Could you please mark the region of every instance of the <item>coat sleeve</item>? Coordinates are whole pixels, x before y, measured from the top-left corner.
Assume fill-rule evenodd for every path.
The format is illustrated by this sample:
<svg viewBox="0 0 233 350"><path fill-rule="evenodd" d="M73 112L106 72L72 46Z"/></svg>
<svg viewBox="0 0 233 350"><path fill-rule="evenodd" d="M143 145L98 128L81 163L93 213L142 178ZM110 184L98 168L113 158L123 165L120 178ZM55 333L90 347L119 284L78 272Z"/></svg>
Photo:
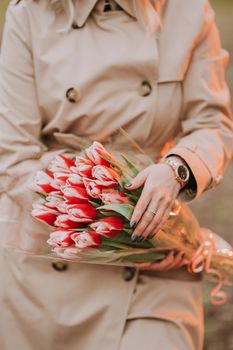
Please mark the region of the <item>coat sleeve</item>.
<svg viewBox="0 0 233 350"><path fill-rule="evenodd" d="M183 92L184 100L183 109L182 130L176 146L169 151L166 156L174 154L179 156L184 159L190 168L195 179L193 188L189 189L184 188L181 192L181 198L188 201L197 197L204 191L218 185L222 178L224 172L232 156L233 142L233 130L232 117L230 107L230 95L224 78L226 62L228 61L228 54L221 47L218 31L214 19L214 12L207 1L200 33L198 35L195 45L193 49L191 61L187 71L183 85Z"/></svg>
<svg viewBox="0 0 233 350"><path fill-rule="evenodd" d="M33 199L33 192L27 187L33 177L36 170L43 168L46 157L49 153L44 145L40 140L41 130L43 123L43 116L38 105L36 85L34 74L33 63L30 39L30 33L25 5L25 2L21 2L16 6L12 1L7 11L0 56L0 201L1 205L0 216L0 229L1 233L7 229L9 231L9 223L15 222L18 231L19 225L23 224L28 227L31 225L30 212Z"/></svg>
<svg viewBox="0 0 233 350"><path fill-rule="evenodd" d="M30 29L27 19L26 6L24 2L15 5L12 1L7 11L0 56L0 193L12 190L13 184L21 184L29 175L42 168L52 156L53 152L47 152L47 148L41 140L41 131L43 124L43 114L39 106L37 98L36 80L34 75L34 71L30 37Z"/></svg>

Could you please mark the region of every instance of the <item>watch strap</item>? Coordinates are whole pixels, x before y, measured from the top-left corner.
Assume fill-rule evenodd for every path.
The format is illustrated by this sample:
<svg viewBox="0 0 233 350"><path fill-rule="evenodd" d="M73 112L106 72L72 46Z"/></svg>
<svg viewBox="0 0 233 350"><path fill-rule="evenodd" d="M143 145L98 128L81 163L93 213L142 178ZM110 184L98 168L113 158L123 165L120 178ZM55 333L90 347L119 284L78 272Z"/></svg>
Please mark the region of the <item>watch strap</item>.
<svg viewBox="0 0 233 350"><path fill-rule="evenodd" d="M182 160L177 157L176 158L172 157L168 157L164 159L163 158L163 163L169 165L173 172L176 180L177 180L181 187L182 188L188 183L190 174L188 167L186 166ZM179 168L182 167L183 167L183 171L187 172L185 173L187 174L185 179L182 178L179 174Z"/></svg>

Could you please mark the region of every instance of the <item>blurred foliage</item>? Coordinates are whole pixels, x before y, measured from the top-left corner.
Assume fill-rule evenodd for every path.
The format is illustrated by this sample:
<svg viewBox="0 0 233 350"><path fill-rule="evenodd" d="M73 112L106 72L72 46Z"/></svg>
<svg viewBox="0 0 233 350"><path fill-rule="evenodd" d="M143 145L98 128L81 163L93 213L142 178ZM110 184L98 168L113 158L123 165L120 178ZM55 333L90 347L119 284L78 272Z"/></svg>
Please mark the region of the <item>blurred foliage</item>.
<svg viewBox="0 0 233 350"><path fill-rule="evenodd" d="M205 193L196 201L191 204L191 207L199 219L202 226L208 227L220 235L233 244L233 188L232 184L233 180L233 165L231 164L222 183L218 188ZM233 350L233 294L232 287L226 289L229 296L229 300L227 305L222 307L211 306L208 298L210 287L210 283L204 283L205 316L206 318L205 343L205 350ZM220 30L221 38L223 47L230 53L231 59L227 71L227 81L233 94L233 0L209 0L216 12L216 21ZM5 10L9 0L0 0L0 37L5 15Z"/></svg>
<svg viewBox="0 0 233 350"><path fill-rule="evenodd" d="M5 15L5 11L9 2L8 0L0 0L0 36L1 38L2 29L4 21Z"/></svg>
<svg viewBox="0 0 233 350"><path fill-rule="evenodd" d="M202 226L210 228L221 236L233 245L233 166L232 162L229 168L225 175L222 183L215 189L205 193L197 200L192 203L191 206ZM208 296L211 285L208 283L204 283L205 317L206 321L205 336L205 350L233 350L233 290L232 286L225 289L229 297L228 303L224 306L219 307L211 305ZM223 48L227 50L230 54L230 59L226 74L226 77L233 97L233 0L210 0L216 14L216 21L220 31L221 39Z"/></svg>

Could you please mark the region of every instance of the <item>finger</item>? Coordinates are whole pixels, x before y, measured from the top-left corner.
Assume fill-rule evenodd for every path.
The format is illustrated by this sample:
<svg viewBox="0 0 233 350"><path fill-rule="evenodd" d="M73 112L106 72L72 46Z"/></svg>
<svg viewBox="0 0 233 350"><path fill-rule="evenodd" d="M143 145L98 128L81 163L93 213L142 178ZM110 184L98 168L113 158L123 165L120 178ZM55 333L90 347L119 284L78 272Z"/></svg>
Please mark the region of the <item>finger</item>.
<svg viewBox="0 0 233 350"><path fill-rule="evenodd" d="M184 253L182 252L178 252L178 253L174 255L174 259L172 264L169 267L169 269L176 269L182 266L183 262Z"/></svg>
<svg viewBox="0 0 233 350"><path fill-rule="evenodd" d="M170 204L171 206L172 198L167 196L166 197L165 199L163 195L163 198L161 198L158 204L156 212L151 222L145 229L143 233L143 236L146 238L152 238L156 229L160 224L166 214L167 207L169 209ZM153 206L148 206L151 207Z"/></svg>
<svg viewBox="0 0 233 350"><path fill-rule="evenodd" d="M149 269L152 264L153 263L147 262L145 263L136 263L134 264L136 268L141 269L139 270L144 270Z"/></svg>
<svg viewBox="0 0 233 350"><path fill-rule="evenodd" d="M160 204L159 209L158 209L156 214L150 224L144 229L143 236L146 238L152 239L155 236L157 227L161 226L163 222L164 218L164 214L166 210L166 202L164 199Z"/></svg>
<svg viewBox="0 0 233 350"><path fill-rule="evenodd" d="M172 258L173 252L170 252L165 259L160 262L150 263L142 263L134 264L141 270L151 270L162 271L166 266L172 262L173 256Z"/></svg>
<svg viewBox="0 0 233 350"><path fill-rule="evenodd" d="M133 238L138 236L139 237L143 237L144 240L146 237L146 235L144 235L145 230L150 224L154 219L155 215L155 211L157 216L157 209L160 205L160 203L163 199L164 195L160 192L158 192L158 195L156 194L146 207L145 206L143 211L140 207L138 216L140 220L137 221L137 225L135 230L133 233ZM144 190L149 194L151 200L152 191L151 193L150 189L145 186ZM153 208L153 211L152 209L150 210L146 208L148 208ZM147 234L148 236L151 232L151 231Z"/></svg>
<svg viewBox="0 0 233 350"><path fill-rule="evenodd" d="M150 263L143 263L135 264L135 266L141 270L145 270L162 271L168 271L172 269L177 269L187 264L188 263L188 259L184 259L184 253L182 252L180 252L176 255L174 255L174 251L171 251L167 256L165 259L160 262Z"/></svg>
<svg viewBox="0 0 233 350"><path fill-rule="evenodd" d="M167 271L172 265L174 261L174 253L172 250L167 256L167 257L160 262L158 263L159 262L152 263L150 267L149 268L150 270L159 271Z"/></svg>
<svg viewBox="0 0 233 350"><path fill-rule="evenodd" d="M148 174L148 170L146 169L145 169L140 172L139 173L136 177L130 180L131 181L125 184L125 188L131 190L136 189L142 186L145 182L147 178Z"/></svg>
<svg viewBox="0 0 233 350"><path fill-rule="evenodd" d="M172 197L169 198L165 204L164 210L160 218L158 218L157 224L152 230L151 238L153 238L162 228L164 226L168 219L173 206L176 199L176 196L174 192L173 193Z"/></svg>
<svg viewBox="0 0 233 350"><path fill-rule="evenodd" d="M158 271L167 271L180 268L183 264L182 260L183 253L179 254L179 256L175 255L175 253L176 252L172 251L168 254L167 258L162 261L159 265L159 267L156 263L151 265L150 269Z"/></svg>
<svg viewBox="0 0 233 350"><path fill-rule="evenodd" d="M186 265L189 263L188 259L185 258L185 253L183 252L179 252L175 258L174 264L174 268L176 268L177 269Z"/></svg>
<svg viewBox="0 0 233 350"><path fill-rule="evenodd" d="M135 228L137 223L138 223L146 209L151 199L151 193L145 188L144 188L138 201L131 218L130 222L130 226L133 228Z"/></svg>
<svg viewBox="0 0 233 350"><path fill-rule="evenodd" d="M160 207L162 202L164 201L165 197L165 193L161 193L159 190L158 192L154 193L148 206L146 210L152 215L152 219L154 220Z"/></svg>
<svg viewBox="0 0 233 350"><path fill-rule="evenodd" d="M155 228L153 232L153 237L163 228L167 221L169 217L170 212L172 208L172 205L170 205L164 212L162 217L159 223Z"/></svg>
<svg viewBox="0 0 233 350"><path fill-rule="evenodd" d="M184 253L182 252L177 253L179 254L174 255L174 259L172 263L168 265L167 264L166 271L177 269L178 269L187 264L187 260L185 259L184 258Z"/></svg>
<svg viewBox="0 0 233 350"><path fill-rule="evenodd" d="M153 218L153 215L146 210L143 215L139 222L138 223L132 235L132 240L139 241L143 240L144 238L143 234L145 230L145 229L149 224Z"/></svg>
<svg viewBox="0 0 233 350"><path fill-rule="evenodd" d="M153 221L155 216L156 213L157 215L157 210L162 199L154 196L153 198L144 210L143 212L141 211L140 213L141 217L136 228L136 229L133 234L134 236L141 235L144 237L147 237L144 235L145 229L149 226L150 226L151 221Z"/></svg>

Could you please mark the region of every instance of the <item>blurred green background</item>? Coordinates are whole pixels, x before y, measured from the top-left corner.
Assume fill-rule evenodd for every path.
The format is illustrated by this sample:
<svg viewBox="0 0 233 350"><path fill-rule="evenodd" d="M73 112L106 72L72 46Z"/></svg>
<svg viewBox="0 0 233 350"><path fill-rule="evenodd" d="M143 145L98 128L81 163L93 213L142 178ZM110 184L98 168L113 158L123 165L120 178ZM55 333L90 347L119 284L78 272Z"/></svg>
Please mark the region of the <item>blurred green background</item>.
<svg viewBox="0 0 233 350"><path fill-rule="evenodd" d="M224 181L219 185L217 189L204 193L201 198L191 204L192 209L197 215L202 226L208 227L217 233L221 235L233 245L233 162L224 177ZM210 305L208 294L210 287L209 283L204 283L205 313L206 322L205 339L205 350L233 350L233 291L231 286L226 289L229 296L229 302L224 306L218 307ZM223 46L230 54L231 58L227 71L227 80L233 96L233 0L209 0L216 11L216 20L219 27ZM5 10L9 0L0 0L0 35L4 21Z"/></svg>
<svg viewBox="0 0 233 350"><path fill-rule="evenodd" d="M4 22L5 10L9 2L9 0L0 0L0 37L1 35L2 29Z"/></svg>
<svg viewBox="0 0 233 350"><path fill-rule="evenodd" d="M215 189L205 193L195 202L191 206L193 210L196 214L202 226L210 228L224 238L233 245L233 161L229 167L225 175L222 183ZM229 296L228 303L224 306L218 307L210 305L208 298L209 284L204 283L205 307L206 326L205 335L205 350L233 350L233 290L232 286L226 289ZM227 50L230 54L230 60L226 74L226 76L231 92L233 102L233 0L209 0L215 10L216 19L220 32L223 48Z"/></svg>

